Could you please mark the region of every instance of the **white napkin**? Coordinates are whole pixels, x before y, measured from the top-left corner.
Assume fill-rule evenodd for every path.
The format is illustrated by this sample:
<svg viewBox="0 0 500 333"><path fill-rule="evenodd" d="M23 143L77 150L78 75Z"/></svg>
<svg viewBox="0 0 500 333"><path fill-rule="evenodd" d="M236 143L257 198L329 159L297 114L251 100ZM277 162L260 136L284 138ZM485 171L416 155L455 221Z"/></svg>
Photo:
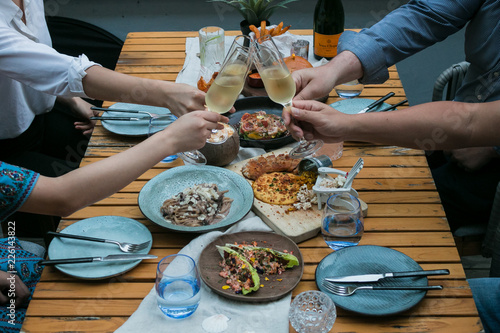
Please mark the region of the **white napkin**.
<svg viewBox="0 0 500 333"><path fill-rule="evenodd" d="M200 52L199 43L199 37L193 37L191 38L186 38L186 56L183 68L176 79L176 83L184 83L196 87L199 77L201 65L199 57L196 55ZM328 62L326 59L316 60L313 54L313 37L309 35L294 35L287 31L283 34L279 36L273 37L274 40L283 57L289 56L292 42L301 39L309 41L309 54L308 61L315 67L322 65ZM225 36L225 52L227 53L235 36Z"/></svg>
<svg viewBox="0 0 500 333"><path fill-rule="evenodd" d="M193 333L204 332L201 325L204 319L217 314L223 314L230 318L226 332L237 333L251 332L260 333L276 333L289 331L288 313L291 300L291 293L277 301L264 303L248 303L229 300L214 293L202 283L200 305L194 314L187 318L178 320L169 318L161 312L157 305L154 285L150 292L141 303L139 307L125 323L115 332L122 333L131 332L129 333L146 332L150 333L171 332L179 333L186 332ZM193 240L179 252L190 256L197 261L204 247L222 234L244 231L272 231L259 217L250 211L245 218L224 232L216 231L204 234Z"/></svg>

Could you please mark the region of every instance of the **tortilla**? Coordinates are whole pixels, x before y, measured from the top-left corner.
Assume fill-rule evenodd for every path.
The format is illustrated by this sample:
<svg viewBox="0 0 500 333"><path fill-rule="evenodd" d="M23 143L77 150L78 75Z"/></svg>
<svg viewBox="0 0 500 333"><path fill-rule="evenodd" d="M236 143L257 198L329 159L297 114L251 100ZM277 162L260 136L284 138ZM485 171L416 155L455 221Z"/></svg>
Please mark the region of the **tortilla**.
<svg viewBox="0 0 500 333"><path fill-rule="evenodd" d="M272 173L263 174L256 179L252 186L254 194L257 199L270 204L279 205L289 205L296 202L298 193L302 184L301 177L291 173L272 172Z"/></svg>

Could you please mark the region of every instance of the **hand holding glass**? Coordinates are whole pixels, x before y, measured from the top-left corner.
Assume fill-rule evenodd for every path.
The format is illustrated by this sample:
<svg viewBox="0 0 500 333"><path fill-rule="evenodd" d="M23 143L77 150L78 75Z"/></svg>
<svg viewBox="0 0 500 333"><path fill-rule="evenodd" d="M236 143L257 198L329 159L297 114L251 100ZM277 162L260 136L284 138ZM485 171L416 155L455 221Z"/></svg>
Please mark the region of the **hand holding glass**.
<svg viewBox="0 0 500 333"><path fill-rule="evenodd" d="M150 117L149 121L148 130L148 137L164 129L174 121L178 118L177 117L173 115L164 115L162 116L156 116ZM179 157L176 155L171 155L166 157L160 162L164 163L168 163L173 161L177 159Z"/></svg>
<svg viewBox="0 0 500 333"><path fill-rule="evenodd" d="M214 81L211 85L205 97L205 101L208 111L215 112L221 114L228 112L233 106L235 102L242 90L252 61L252 55L251 57L252 48L244 46L244 41L250 37L241 35L242 36L236 36L225 59L221 69ZM192 151L179 154L183 160L193 163L200 163L196 161L202 156L206 164L206 158L198 151ZM223 143L228 139L227 133L216 142L210 141L212 144ZM217 129L211 132L217 133Z"/></svg>
<svg viewBox="0 0 500 333"><path fill-rule="evenodd" d="M321 230L324 240L329 247L334 250L338 250L347 247L357 245L361 239L364 231L363 219L360 202L357 198L350 194L346 193L332 195L328 199L323 214Z"/></svg>
<svg viewBox="0 0 500 333"><path fill-rule="evenodd" d="M196 311L200 301L200 290L201 282L197 266L194 260L190 256L179 254L175 254L163 258L158 264L157 268L155 286L158 306L162 312L170 318L179 319L188 317Z"/></svg>
<svg viewBox="0 0 500 333"><path fill-rule="evenodd" d="M291 112L292 100L296 92L296 88L295 83L282 57L280 52L272 39L271 35L265 35L254 42L255 52L254 62L262 79L266 91L270 99L277 103L282 104L284 108L284 112ZM301 138L299 144L290 151L290 156L294 158L300 158L311 155L319 149L324 142L320 140L306 141L305 138Z"/></svg>

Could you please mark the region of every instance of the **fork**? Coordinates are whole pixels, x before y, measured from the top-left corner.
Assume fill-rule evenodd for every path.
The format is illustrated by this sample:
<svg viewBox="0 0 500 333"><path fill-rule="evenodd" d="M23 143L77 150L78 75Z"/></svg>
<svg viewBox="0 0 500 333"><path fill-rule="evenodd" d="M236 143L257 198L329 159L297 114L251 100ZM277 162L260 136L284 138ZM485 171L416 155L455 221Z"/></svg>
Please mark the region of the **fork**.
<svg viewBox="0 0 500 333"><path fill-rule="evenodd" d="M137 110L116 109L110 108L106 108L96 107L95 106L91 107L92 110L103 111L116 112L133 113L146 114L151 118L155 118L167 116L167 115L164 114L162 115L150 112Z"/></svg>
<svg viewBox="0 0 500 333"><path fill-rule="evenodd" d="M349 188L352 184L354 177L360 172L363 167L364 163L364 160L361 158L360 157L348 173L347 176L346 181L344 184L343 188Z"/></svg>
<svg viewBox="0 0 500 333"><path fill-rule="evenodd" d="M151 241L147 241L143 243L137 244L124 242L120 242L112 240L97 238L85 236L76 235L64 233L59 233L50 231L46 234L52 235L56 237L70 238L91 241L105 243L111 243L119 246L120 250L123 252L131 253L140 251L147 248Z"/></svg>
<svg viewBox="0 0 500 333"><path fill-rule="evenodd" d="M334 284L325 280L322 282L322 286L330 292L336 295L341 296L349 296L353 294L359 290L441 290L444 288L440 285L434 286L361 286L357 287L347 286L342 286Z"/></svg>

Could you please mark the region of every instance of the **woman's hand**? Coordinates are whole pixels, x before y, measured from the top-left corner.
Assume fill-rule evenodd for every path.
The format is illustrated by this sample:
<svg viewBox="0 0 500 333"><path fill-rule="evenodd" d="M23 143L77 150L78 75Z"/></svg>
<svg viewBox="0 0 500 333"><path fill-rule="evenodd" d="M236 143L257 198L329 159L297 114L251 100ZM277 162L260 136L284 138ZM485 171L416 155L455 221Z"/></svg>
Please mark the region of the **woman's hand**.
<svg viewBox="0 0 500 333"><path fill-rule="evenodd" d="M205 93L198 89L189 85L181 83L174 83L168 82L168 84L165 88L166 104L173 114L179 117L189 112L197 110L205 110Z"/></svg>
<svg viewBox="0 0 500 333"><path fill-rule="evenodd" d="M26 286L18 275L10 273L4 271L0 271L0 304L6 304L10 302L10 299L15 299L15 306L18 307L24 303L30 296L30 292L27 286Z"/></svg>
<svg viewBox="0 0 500 333"><path fill-rule="evenodd" d="M92 134L96 121L90 119L90 117L99 115L99 111L90 110L93 105L78 97L67 98L65 97L58 97L58 101L63 103L69 107L73 114L77 117L81 119L81 121L75 121L74 125L76 129L82 131L83 134L89 136Z"/></svg>
<svg viewBox="0 0 500 333"><path fill-rule="evenodd" d="M222 129L225 127L218 122L228 123L229 119L228 118L214 112L200 111L194 111L180 117L165 129L162 133L167 136L166 143L175 147L175 152L181 152L193 150L201 148L205 145L206 141L211 135L213 129Z"/></svg>

